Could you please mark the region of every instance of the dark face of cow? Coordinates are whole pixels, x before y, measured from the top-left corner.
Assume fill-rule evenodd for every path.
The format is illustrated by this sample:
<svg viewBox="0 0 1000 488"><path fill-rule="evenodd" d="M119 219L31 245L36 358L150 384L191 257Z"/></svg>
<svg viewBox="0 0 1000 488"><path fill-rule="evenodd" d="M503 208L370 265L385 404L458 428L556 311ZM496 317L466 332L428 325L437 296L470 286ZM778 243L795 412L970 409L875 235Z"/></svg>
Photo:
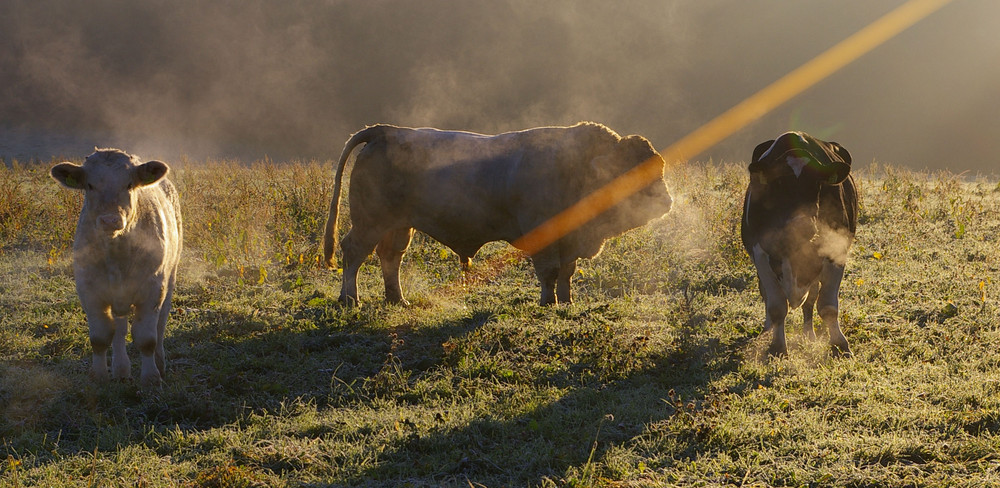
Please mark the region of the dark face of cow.
<svg viewBox="0 0 1000 488"><path fill-rule="evenodd" d="M82 212L83 219L92 218L92 224L96 230L113 238L122 234L135 219L137 195L136 190L142 187L154 184L164 177L168 171L167 165L159 161L141 163L131 156L123 152L115 150L99 150L87 158L82 166L69 163L62 163L52 168L51 173L52 177L68 188L84 191L84 202Z"/></svg>
<svg viewBox="0 0 1000 488"><path fill-rule="evenodd" d="M773 259L778 258L789 261L791 268L798 270L796 278L804 282L811 280L819 273L822 262L816 259L816 238L818 231L819 194L823 185L839 185L849 176L851 155L837 143L821 141L801 132L787 132L776 139L762 143L755 148L749 169L750 175L746 221L753 221L760 229L758 245Z"/></svg>

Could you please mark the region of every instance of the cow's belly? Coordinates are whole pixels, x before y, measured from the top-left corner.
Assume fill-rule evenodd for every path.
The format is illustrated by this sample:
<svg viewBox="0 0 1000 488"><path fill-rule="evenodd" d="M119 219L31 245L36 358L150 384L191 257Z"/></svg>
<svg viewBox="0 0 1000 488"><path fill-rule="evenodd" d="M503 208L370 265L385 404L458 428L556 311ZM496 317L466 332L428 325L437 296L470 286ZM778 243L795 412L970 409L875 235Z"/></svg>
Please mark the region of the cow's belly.
<svg viewBox="0 0 1000 488"><path fill-rule="evenodd" d="M466 215L457 215L439 214L434 218L420 217L415 219L412 226L416 229L427 234L436 240L462 254L471 255L485 243L499 240L512 241L518 237L515 232L511 231L510 225L495 218L477 218Z"/></svg>
<svg viewBox="0 0 1000 488"><path fill-rule="evenodd" d="M472 175L460 174L451 179L432 178L418 186L419 190L409 196L406 202L400 202L400 206L407 208L407 219L413 227L450 246L473 245L498 240L512 240L519 237L510 199L496 181L482 181Z"/></svg>
<svg viewBox="0 0 1000 488"><path fill-rule="evenodd" d="M77 270L77 290L81 297L88 296L90 301L108 306L114 316L126 316L132 311L134 306L158 307L163 298L166 279L162 274L154 272L144 273L130 273L115 266Z"/></svg>

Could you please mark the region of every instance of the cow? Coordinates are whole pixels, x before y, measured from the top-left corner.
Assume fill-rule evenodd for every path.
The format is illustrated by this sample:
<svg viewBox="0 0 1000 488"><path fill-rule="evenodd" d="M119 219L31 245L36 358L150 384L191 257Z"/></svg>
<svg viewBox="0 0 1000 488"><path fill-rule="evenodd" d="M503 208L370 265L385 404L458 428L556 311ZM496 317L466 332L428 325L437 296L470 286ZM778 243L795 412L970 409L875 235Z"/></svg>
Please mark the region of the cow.
<svg viewBox="0 0 1000 488"><path fill-rule="evenodd" d="M850 172L852 159L850 153L838 143L822 141L802 132L786 132L776 139L763 142L755 148L748 168L750 180L744 199L741 232L742 242L756 269L760 291L766 306L765 331L773 330L768 353L772 356L786 355L785 320L789 308L803 307L803 335L814 341L813 310L814 304L829 332L829 342L835 355L848 357L852 354L847 340L840 328L838 296L850 247L856 233L858 209L858 193Z"/></svg>
<svg viewBox="0 0 1000 488"><path fill-rule="evenodd" d="M340 156L324 239L324 253L327 265L336 267L334 256L342 178L347 160L357 145L366 145L358 152L350 180L349 204L352 227L341 243L344 265L340 301L350 305L358 304L357 275L363 260L375 249L381 264L387 302L405 304L399 280L400 262L416 228L455 251L464 269L468 269L472 258L485 243L499 240L512 242L621 174L654 157L663 165L663 160L646 139L637 135L622 137L602 124L584 122L568 127L544 127L492 135L427 128L414 129L385 125L370 126L350 136ZM530 257L541 286L540 304L571 303L570 284L578 258L597 256L607 239L668 213L672 200L661 177L634 194Z"/></svg>
<svg viewBox="0 0 1000 488"><path fill-rule="evenodd" d="M166 164L156 160L145 162L121 150L95 148L95 152L86 158L82 165L65 162L54 166L50 172L52 177L67 188L83 191L84 198L75 233L73 248L73 266L76 289L87 318L93 359L90 374L96 381L108 378L107 349L112 348L111 375L115 380L131 378L131 365L125 348L129 314L132 314L132 340L138 346L141 357L140 383L144 387L159 387L165 372L163 340L175 284L182 243L181 218L178 193L166 176L169 170Z"/></svg>

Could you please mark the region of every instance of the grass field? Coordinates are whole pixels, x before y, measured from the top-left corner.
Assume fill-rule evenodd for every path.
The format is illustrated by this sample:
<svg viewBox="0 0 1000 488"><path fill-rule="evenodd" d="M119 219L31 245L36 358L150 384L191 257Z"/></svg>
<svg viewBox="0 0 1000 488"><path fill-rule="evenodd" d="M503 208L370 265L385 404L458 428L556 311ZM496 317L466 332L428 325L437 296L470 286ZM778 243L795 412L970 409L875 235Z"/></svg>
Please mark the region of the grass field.
<svg viewBox="0 0 1000 488"><path fill-rule="evenodd" d="M741 165L691 164L666 175L676 206L666 217L608 242L602 256L580 262L573 305L543 308L536 305L538 286L528 261L505 245L491 244L479 252L471 279L463 281L455 254L419 234L403 263L403 282L411 307L384 305L376 259L362 268L360 310L337 307L340 280L335 272L317 267L317 246L332 188L332 163L180 162L171 176L182 194L186 247L166 343L168 375L161 392L141 392L134 383L92 384L87 375L89 348L85 320L74 290L69 250L81 197L48 179L48 164L0 165L0 486L258 487L343 486L1000 486L1000 246L1000 186L995 178L972 179L874 165L856 175L863 195L859 231L841 293L842 324L856 356L834 360L823 340L807 343L798 335L801 314L791 313L789 357L767 361L761 302L752 268L738 241L738 217L747 174Z"/></svg>

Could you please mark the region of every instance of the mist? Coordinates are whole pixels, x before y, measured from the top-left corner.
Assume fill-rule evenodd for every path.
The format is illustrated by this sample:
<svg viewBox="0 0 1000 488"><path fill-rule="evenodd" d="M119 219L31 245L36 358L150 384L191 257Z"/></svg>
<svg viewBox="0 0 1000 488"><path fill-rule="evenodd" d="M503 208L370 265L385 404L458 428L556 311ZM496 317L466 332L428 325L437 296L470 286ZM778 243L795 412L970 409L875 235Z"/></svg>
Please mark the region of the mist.
<svg viewBox="0 0 1000 488"><path fill-rule="evenodd" d="M8 0L0 4L0 69L5 74L0 99L0 158L82 158L98 146L115 146L148 159L336 159L349 135L373 123L493 133L593 119L624 135L640 133L661 149L899 5L903 0L869 1L704 0L696 1L511 0L239 1ZM1000 37L995 30L1000 4L991 0L960 0L949 5L776 110L693 159L745 162L756 144L793 128L842 144L852 152L856 168L875 161L915 168L995 174L1000 133Z"/></svg>

